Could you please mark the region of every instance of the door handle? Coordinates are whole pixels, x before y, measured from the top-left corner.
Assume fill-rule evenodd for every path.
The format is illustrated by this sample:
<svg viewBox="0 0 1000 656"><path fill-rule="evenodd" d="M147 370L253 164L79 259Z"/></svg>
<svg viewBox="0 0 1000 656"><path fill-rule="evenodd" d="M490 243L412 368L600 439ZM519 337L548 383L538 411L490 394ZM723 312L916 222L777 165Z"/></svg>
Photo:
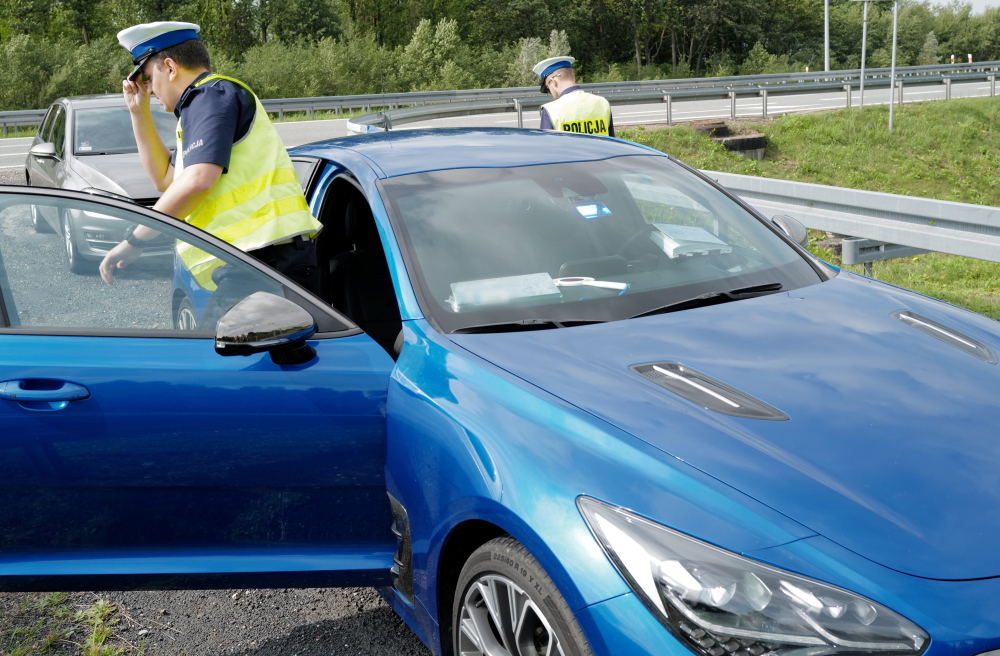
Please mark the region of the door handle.
<svg viewBox="0 0 1000 656"><path fill-rule="evenodd" d="M67 406L70 401L87 399L91 396L88 389L80 385L64 381L31 379L33 380L13 380L0 382L0 398L14 401L30 409L45 409L58 410ZM34 404L46 404L41 407Z"/></svg>

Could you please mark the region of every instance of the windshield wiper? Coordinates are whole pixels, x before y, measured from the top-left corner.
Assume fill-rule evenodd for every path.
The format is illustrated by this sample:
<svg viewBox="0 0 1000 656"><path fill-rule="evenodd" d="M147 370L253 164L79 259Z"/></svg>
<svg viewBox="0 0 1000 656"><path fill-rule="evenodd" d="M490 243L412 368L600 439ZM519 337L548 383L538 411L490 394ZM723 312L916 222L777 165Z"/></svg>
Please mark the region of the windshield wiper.
<svg viewBox="0 0 1000 656"><path fill-rule="evenodd" d="M476 325L464 327L452 331L453 334L466 334L525 331L532 330L543 330L557 328L563 328L591 324L604 323L604 320L577 320L559 321L543 319L523 319L515 321Z"/></svg>
<svg viewBox="0 0 1000 656"><path fill-rule="evenodd" d="M647 316L719 304L776 293L782 289L782 283L774 282L726 291L709 292L695 297L654 308L632 316L631 319Z"/></svg>

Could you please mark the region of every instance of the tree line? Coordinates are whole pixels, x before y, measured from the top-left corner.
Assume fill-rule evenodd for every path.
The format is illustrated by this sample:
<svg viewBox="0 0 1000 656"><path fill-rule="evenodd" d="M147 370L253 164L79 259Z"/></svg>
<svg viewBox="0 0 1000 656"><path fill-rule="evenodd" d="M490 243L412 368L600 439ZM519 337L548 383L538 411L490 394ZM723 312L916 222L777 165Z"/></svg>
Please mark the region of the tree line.
<svg viewBox="0 0 1000 656"><path fill-rule="evenodd" d="M539 59L558 54L573 54L582 81L595 82L790 72L823 69L823 0L421 0L0 0L0 110L43 108L58 96L118 91L131 60L114 38L118 30L143 21L180 20L198 23L211 52L214 71L243 79L263 98L274 98L536 85L531 68ZM897 66L931 64L972 55L975 61L1000 59L1000 7L974 15L969 4L932 5L928 0L903 0L900 6ZM863 2L830 0L831 68L859 68ZM867 66L890 65L892 1L877 0L870 5Z"/></svg>

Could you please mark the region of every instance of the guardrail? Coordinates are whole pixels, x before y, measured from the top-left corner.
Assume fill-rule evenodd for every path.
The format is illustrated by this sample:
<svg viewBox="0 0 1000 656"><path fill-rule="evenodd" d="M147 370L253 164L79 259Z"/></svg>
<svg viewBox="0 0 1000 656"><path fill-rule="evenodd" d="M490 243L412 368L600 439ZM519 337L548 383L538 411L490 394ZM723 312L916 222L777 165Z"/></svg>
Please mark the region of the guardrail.
<svg viewBox="0 0 1000 656"><path fill-rule="evenodd" d="M285 112L304 112L311 116L317 111L331 110L337 112L353 109L387 108L391 111L406 106L483 101L505 101L516 107L511 101L517 99L527 106L539 106L544 100L534 104L532 98L543 99L536 86L512 88L421 92L262 100L264 107L282 121ZM773 87L777 85L796 85L799 92L806 90L800 85L816 83L836 86L837 82L849 81L853 84L860 82L860 69L839 71L702 78L688 78L661 80L583 84L587 90L608 97L613 94L669 93L675 99L688 97L679 92L704 90L710 96L698 96L706 98L735 89L737 94L750 93L738 90L753 88L755 94L765 87L772 96L777 92ZM1000 61L929 66L898 67L895 74L904 79L925 76L956 76L966 74L986 75L1000 71ZM40 125L46 109L0 112L0 126L5 137L11 127ZM889 68L866 69L866 86L884 86L888 83L879 81L890 74Z"/></svg>
<svg viewBox="0 0 1000 656"><path fill-rule="evenodd" d="M853 91L860 87L861 81L844 75L832 80L815 82L799 81L774 82L769 84L730 86L703 86L696 88L665 88L641 91L620 90L611 92L593 87L599 85L581 85L607 99L612 106L663 103L665 107L664 122L673 126L673 106L675 102L730 99L731 118L737 118L736 99L751 96L761 97L763 119L768 117L768 97L780 95L795 95L841 91L845 93L845 107L851 107ZM389 129L396 125L426 120L489 113L517 112L518 116L518 127L523 127L523 110L537 108L552 99L548 96L539 95L536 90L533 96L491 100L456 101L446 104L430 104L402 109L392 109L349 119L347 126L349 132L359 133ZM944 85L944 99L951 99L951 83L981 80L990 82L990 96L996 96L997 67L984 70L946 74L934 73L896 77L897 102L902 103L904 98L904 84L907 88L935 85ZM865 87L869 89L889 87L891 79L881 75L869 78L866 72Z"/></svg>
<svg viewBox="0 0 1000 656"><path fill-rule="evenodd" d="M807 227L855 237L857 241L844 240L847 264L868 262L925 251L937 251L1000 263L1000 208L866 191L727 173L704 171L711 177L766 215L787 214L800 220ZM894 245L920 250L902 250Z"/></svg>

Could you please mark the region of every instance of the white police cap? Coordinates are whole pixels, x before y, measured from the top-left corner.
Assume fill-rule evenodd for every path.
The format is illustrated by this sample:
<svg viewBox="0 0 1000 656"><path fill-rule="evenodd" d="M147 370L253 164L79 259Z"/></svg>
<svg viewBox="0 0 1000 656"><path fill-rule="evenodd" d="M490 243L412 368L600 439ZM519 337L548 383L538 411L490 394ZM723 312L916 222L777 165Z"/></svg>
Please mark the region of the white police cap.
<svg viewBox="0 0 1000 656"><path fill-rule="evenodd" d="M542 81L550 74L556 70L563 68L571 67L576 58L569 56L559 56L546 59L536 64L533 68L533 72L538 75Z"/></svg>
<svg viewBox="0 0 1000 656"><path fill-rule="evenodd" d="M536 64L532 69L534 73L540 76L540 92L543 94L547 93L547 89L545 81L548 76L555 71L564 68L571 68L575 58L568 56L559 56L546 59Z"/></svg>
<svg viewBox="0 0 1000 656"><path fill-rule="evenodd" d="M130 52L135 68L126 79L133 80L140 74L142 65L148 57L167 48L192 39L198 39L199 25L187 22L167 21L161 21L136 25L120 31L117 35L120 45Z"/></svg>

